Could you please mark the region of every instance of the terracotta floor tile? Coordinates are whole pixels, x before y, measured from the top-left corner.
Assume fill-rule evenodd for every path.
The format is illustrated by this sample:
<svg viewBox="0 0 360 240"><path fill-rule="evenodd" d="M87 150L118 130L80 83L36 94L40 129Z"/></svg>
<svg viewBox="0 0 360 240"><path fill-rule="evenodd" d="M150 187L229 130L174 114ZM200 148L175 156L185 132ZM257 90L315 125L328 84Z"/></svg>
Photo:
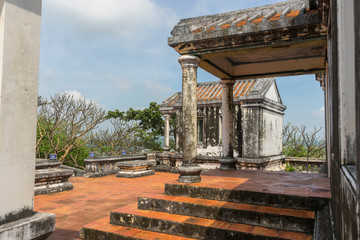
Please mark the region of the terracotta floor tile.
<svg viewBox="0 0 360 240"><path fill-rule="evenodd" d="M136 205L138 197L150 194L164 194L164 183L180 184L177 180L179 174L161 173L157 172L155 175L143 178L131 179L118 178L114 175L97 178L84 178L80 177L70 178L70 180L73 184L74 190L45 195L39 195L34 197L34 210L37 211L56 213L56 227L63 230L80 232L79 231L82 226L92 222L97 219L102 218L103 224L109 221L109 217L110 211L120 208L133 203ZM310 190L309 194L313 197L331 197L329 179L325 176L302 173L292 173L274 172L242 170L227 172L216 170L210 170L202 173L202 183L190 184L199 187L217 187L227 189L244 189L248 191L264 191L276 194L282 194L286 191L296 191L292 194L297 195L296 192ZM253 227L239 224L231 224L229 228L251 231ZM70 239L68 238L62 238L67 234L59 235L56 230L48 239ZM216 206L220 206L218 202L205 202ZM242 207L254 210L254 206ZM201 200L194 199L193 201L200 204ZM182 222L189 218L182 216ZM69 236L74 233L68 233ZM286 192L289 194L293 192Z"/></svg>
<svg viewBox="0 0 360 240"><path fill-rule="evenodd" d="M210 227L224 229L228 229L231 225L231 223L230 222L220 221L216 221L212 223L208 226Z"/></svg>
<svg viewBox="0 0 360 240"><path fill-rule="evenodd" d="M204 226L210 226L216 222L215 220L201 218L187 217L187 218L184 222L184 223L188 223L193 224ZM176 220L176 218L172 219L175 220Z"/></svg>
<svg viewBox="0 0 360 240"><path fill-rule="evenodd" d="M248 233L252 232L252 231L254 228L254 226L242 224L234 223L230 225L228 229L229 230L241 232Z"/></svg>
<svg viewBox="0 0 360 240"><path fill-rule="evenodd" d="M315 214L314 212L310 211L303 210L287 209L283 209L283 213L284 215L293 216L304 218L314 218Z"/></svg>
<svg viewBox="0 0 360 240"><path fill-rule="evenodd" d="M280 231L279 237L286 238L284 239L299 240L307 240L307 234L303 233L299 233L286 231Z"/></svg>
<svg viewBox="0 0 360 240"><path fill-rule="evenodd" d="M263 235L268 236L275 237L279 236L279 231L274 229L267 228L256 226L255 226L251 233L254 234Z"/></svg>

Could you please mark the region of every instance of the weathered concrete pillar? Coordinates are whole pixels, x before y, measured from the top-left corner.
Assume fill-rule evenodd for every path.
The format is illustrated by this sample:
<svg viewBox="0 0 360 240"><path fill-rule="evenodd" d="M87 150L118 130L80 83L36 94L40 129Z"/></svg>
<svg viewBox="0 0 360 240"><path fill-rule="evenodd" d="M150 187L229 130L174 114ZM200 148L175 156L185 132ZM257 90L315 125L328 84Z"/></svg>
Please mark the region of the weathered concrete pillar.
<svg viewBox="0 0 360 240"><path fill-rule="evenodd" d="M182 68L182 111L183 115L182 117L183 121L182 122L183 130L182 134L183 156L183 161L182 165L178 168L180 174L179 178L179 182L192 183L201 181L200 173L202 169L197 163L197 70L199 59L198 57L189 55L184 55L179 58L179 62Z"/></svg>
<svg viewBox="0 0 360 240"><path fill-rule="evenodd" d="M237 160L233 157L233 138L234 134L233 125L233 108L234 110L233 101L233 87L235 83L235 80L230 80L226 79L221 81L222 91L222 138L223 152L222 156L219 160L221 165L219 169L226 170L236 170L236 164Z"/></svg>
<svg viewBox="0 0 360 240"><path fill-rule="evenodd" d="M37 109L38 79L40 40L41 12L41 0L0 0L0 167L1 171L0 176L0 239L33 239L46 235L55 229L55 214L37 213L33 211L33 205L35 178L35 152Z"/></svg>
<svg viewBox="0 0 360 240"><path fill-rule="evenodd" d="M169 143L169 125L170 115L168 114L164 114L165 126L164 143L164 149L163 147L164 152L169 152L170 148Z"/></svg>

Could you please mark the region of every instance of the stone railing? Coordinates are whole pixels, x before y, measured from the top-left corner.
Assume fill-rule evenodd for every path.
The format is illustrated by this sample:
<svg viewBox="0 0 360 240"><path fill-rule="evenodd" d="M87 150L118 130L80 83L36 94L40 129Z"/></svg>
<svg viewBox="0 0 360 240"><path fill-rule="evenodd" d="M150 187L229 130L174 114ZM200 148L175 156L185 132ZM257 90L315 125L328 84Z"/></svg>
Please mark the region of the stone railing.
<svg viewBox="0 0 360 240"><path fill-rule="evenodd" d="M89 158L84 160L86 169L86 174L85 172L84 177L96 177L109 175L114 174L115 174L120 171L118 167L115 163L123 161L142 160L146 160L155 159L155 153L143 153L145 154L129 155L112 156L106 157L101 157Z"/></svg>
<svg viewBox="0 0 360 240"><path fill-rule="evenodd" d="M286 157L283 162L283 166L282 166L285 171L307 172L318 173L319 173L320 166L325 163L326 165L326 159L322 158L311 158L309 159L301 157Z"/></svg>
<svg viewBox="0 0 360 240"><path fill-rule="evenodd" d="M74 171L73 170L65 169L60 168L60 163L57 159L52 160L48 159L35 159L35 184L34 193L35 195L52 193L64 191L73 189L73 185L69 181L69 177L73 175Z"/></svg>
<svg viewBox="0 0 360 240"><path fill-rule="evenodd" d="M285 155L280 155L278 156L261 158L259 159L237 158L237 169L262 170L278 170L278 171L282 169L282 163L284 159ZM182 164L182 155L173 153L156 153L157 164L159 164L155 167L155 171L163 172L167 172L178 173L177 167ZM205 170L219 168L220 166L219 160L220 156L206 156L199 155L197 158L198 164Z"/></svg>
<svg viewBox="0 0 360 240"><path fill-rule="evenodd" d="M74 171L73 172L72 178L73 177L80 177L85 176L83 175L87 173L84 170L68 166L64 165L62 165L58 168L70 170Z"/></svg>

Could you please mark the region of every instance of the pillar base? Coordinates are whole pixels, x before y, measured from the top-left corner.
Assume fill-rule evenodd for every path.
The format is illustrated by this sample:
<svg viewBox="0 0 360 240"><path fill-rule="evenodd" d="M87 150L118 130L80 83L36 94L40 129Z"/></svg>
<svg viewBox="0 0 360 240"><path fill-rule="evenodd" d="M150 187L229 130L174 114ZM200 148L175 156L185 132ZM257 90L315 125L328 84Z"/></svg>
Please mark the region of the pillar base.
<svg viewBox="0 0 360 240"><path fill-rule="evenodd" d="M220 169L223 170L228 170L226 171L232 170L236 170L236 166L237 160L235 158L229 157L222 157L219 159L220 165L221 163Z"/></svg>
<svg viewBox="0 0 360 240"><path fill-rule="evenodd" d="M11 222L6 224L0 225L0 239L28 239L39 240L46 239L55 229L55 214L51 213L46 213L34 212L34 215Z"/></svg>
<svg viewBox="0 0 360 240"><path fill-rule="evenodd" d="M164 147L163 150L163 152L167 153L170 152L170 147Z"/></svg>
<svg viewBox="0 0 360 240"><path fill-rule="evenodd" d="M180 166L179 165L178 170L180 174L178 181L184 183L197 183L201 182L201 179L200 174L202 170L202 168L197 164L184 164Z"/></svg>

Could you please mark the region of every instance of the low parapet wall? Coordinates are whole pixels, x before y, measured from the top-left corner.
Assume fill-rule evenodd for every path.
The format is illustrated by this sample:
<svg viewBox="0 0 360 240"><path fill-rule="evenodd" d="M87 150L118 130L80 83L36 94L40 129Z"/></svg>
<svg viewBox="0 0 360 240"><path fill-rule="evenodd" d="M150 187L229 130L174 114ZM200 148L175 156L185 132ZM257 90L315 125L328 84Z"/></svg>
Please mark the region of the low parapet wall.
<svg viewBox="0 0 360 240"><path fill-rule="evenodd" d="M319 168L320 170L321 165L326 164L326 159L324 158L310 158L308 159L304 157L286 157L283 162L283 169L288 171L307 172L319 173Z"/></svg>
<svg viewBox="0 0 360 240"><path fill-rule="evenodd" d="M113 156L107 157L103 157L89 158L84 160L86 168L86 172L83 177L97 177L115 174L120 171L118 167L117 167L116 163L124 161L141 160L147 160L154 159L155 157L155 153L143 153L145 154L129 155Z"/></svg>
<svg viewBox="0 0 360 240"><path fill-rule="evenodd" d="M73 189L73 185L69 181L69 177L73 175L74 171L72 170L60 168L60 163L57 159L52 160L46 159L36 159L35 169L35 183L34 194L37 195L42 194L46 194L60 192Z"/></svg>
<svg viewBox="0 0 360 240"><path fill-rule="evenodd" d="M282 166L285 156L283 155L277 155L279 156L266 157L257 159L243 158L237 158L237 169L265 170L282 170ZM182 154L168 153L157 153L156 157L158 165L156 166L155 171L159 171L168 172L178 173L177 167L182 164ZM198 164L205 170L219 168L220 166L219 160L220 156L201 156L201 155L197 157Z"/></svg>

